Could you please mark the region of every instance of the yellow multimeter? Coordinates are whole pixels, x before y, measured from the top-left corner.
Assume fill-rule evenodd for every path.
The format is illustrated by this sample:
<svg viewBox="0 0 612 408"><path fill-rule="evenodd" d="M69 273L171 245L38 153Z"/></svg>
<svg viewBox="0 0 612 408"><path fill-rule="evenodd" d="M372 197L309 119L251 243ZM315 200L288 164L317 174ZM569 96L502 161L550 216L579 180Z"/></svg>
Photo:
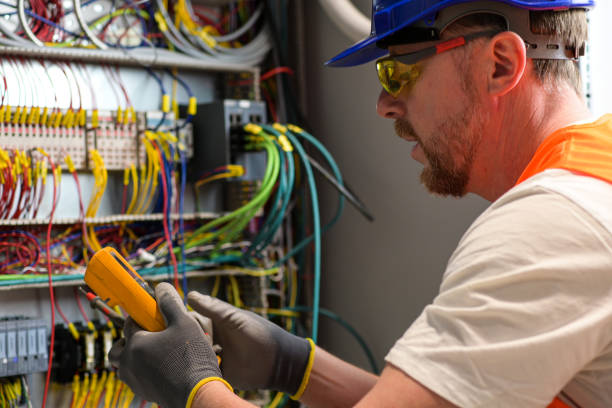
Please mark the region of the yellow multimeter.
<svg viewBox="0 0 612 408"><path fill-rule="evenodd" d="M138 325L149 331L160 331L166 328L164 319L157 306L153 290L117 251L111 247L105 247L95 253L89 262L84 277L85 282L93 291L111 307L121 306Z"/></svg>

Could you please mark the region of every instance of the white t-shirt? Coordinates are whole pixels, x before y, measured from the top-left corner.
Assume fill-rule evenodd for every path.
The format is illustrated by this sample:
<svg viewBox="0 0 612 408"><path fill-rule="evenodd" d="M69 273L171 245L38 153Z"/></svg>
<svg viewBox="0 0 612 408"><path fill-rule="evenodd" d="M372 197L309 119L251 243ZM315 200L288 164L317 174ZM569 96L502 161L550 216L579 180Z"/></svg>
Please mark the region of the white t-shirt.
<svg viewBox="0 0 612 408"><path fill-rule="evenodd" d="M538 174L512 189L490 206L468 229L449 261L438 295L387 354L386 360L428 388L460 407L470 407L546 408L562 390L561 399L583 408L611 408L612 401L612 184L594 178L577 175L568 171L555 169Z"/></svg>

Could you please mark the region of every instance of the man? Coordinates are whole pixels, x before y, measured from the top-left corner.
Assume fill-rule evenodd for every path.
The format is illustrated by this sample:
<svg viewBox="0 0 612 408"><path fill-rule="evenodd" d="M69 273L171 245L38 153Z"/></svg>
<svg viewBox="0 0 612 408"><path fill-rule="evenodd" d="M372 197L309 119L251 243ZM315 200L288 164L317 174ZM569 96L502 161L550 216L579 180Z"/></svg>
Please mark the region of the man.
<svg viewBox="0 0 612 408"><path fill-rule="evenodd" d="M389 54L376 62L383 90L378 101L378 114L395 121L398 136L416 143L411 155L425 166L421 178L432 193L459 196L472 192L494 202L467 231L449 261L439 294L386 355L387 366L378 378L336 358L305 340L292 335L259 317L198 293L189 293L190 306L213 321L215 342L223 346L221 371L211 347L170 286L165 283L157 287L158 303L169 327L161 333L144 332L129 322L124 343L117 344L110 355L119 368L119 374L138 394L169 407L234 407L251 406L231 392L231 384L239 389L262 388L281 390L312 407L578 407L601 408L612 406L612 134L612 115L592 119L582 97L577 61L586 40L585 10L593 2L576 0L520 1L456 1L374 0L372 36L329 61L334 66L356 65Z"/></svg>

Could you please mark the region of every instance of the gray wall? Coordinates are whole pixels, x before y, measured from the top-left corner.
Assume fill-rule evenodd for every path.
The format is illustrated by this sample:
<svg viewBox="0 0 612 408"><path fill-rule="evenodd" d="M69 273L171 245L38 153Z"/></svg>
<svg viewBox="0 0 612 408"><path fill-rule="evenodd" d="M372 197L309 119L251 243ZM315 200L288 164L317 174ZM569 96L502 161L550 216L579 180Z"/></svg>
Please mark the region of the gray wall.
<svg viewBox="0 0 612 408"><path fill-rule="evenodd" d="M460 200L430 196L419 181L421 166L410 158L411 145L395 136L392 122L378 117L375 110L376 99L380 90L372 63L361 67L341 69L323 67L323 62L348 46L350 42L330 21L315 0L305 0L307 95L307 114L313 133L325 143L337 160L348 182L375 214L377 220L371 224L349 205L341 220L323 239L322 306L335 311L356 327L370 345L380 366L387 351L436 294L447 260L463 232L488 203L474 195ZM320 334L320 344L337 355L365 368L368 364L356 342L342 328L323 319ZM333 191L323 188L322 201L327 220L334 213L337 199ZM369 15L370 0L355 0L355 4Z"/></svg>

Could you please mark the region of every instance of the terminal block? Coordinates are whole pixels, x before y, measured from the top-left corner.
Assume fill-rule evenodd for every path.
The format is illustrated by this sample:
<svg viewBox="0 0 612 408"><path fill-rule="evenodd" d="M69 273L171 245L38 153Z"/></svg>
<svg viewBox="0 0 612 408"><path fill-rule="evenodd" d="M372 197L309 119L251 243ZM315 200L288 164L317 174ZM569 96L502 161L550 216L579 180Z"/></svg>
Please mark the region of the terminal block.
<svg viewBox="0 0 612 408"><path fill-rule="evenodd" d="M197 159L192 162L190 175L192 180L196 180L203 174L212 169L230 164L241 164L240 153L243 153L243 145L239 140L240 135L243 134L242 127L248 123L266 123L267 118L265 105L262 101L239 100L223 100L210 103L198 105L198 113L193 120L194 155ZM247 173L245 178L249 179L249 169L247 164Z"/></svg>
<svg viewBox="0 0 612 408"><path fill-rule="evenodd" d="M48 362L47 339L47 324L41 320L22 317L5 317L0 320L0 377L28 374L36 372L46 371Z"/></svg>

